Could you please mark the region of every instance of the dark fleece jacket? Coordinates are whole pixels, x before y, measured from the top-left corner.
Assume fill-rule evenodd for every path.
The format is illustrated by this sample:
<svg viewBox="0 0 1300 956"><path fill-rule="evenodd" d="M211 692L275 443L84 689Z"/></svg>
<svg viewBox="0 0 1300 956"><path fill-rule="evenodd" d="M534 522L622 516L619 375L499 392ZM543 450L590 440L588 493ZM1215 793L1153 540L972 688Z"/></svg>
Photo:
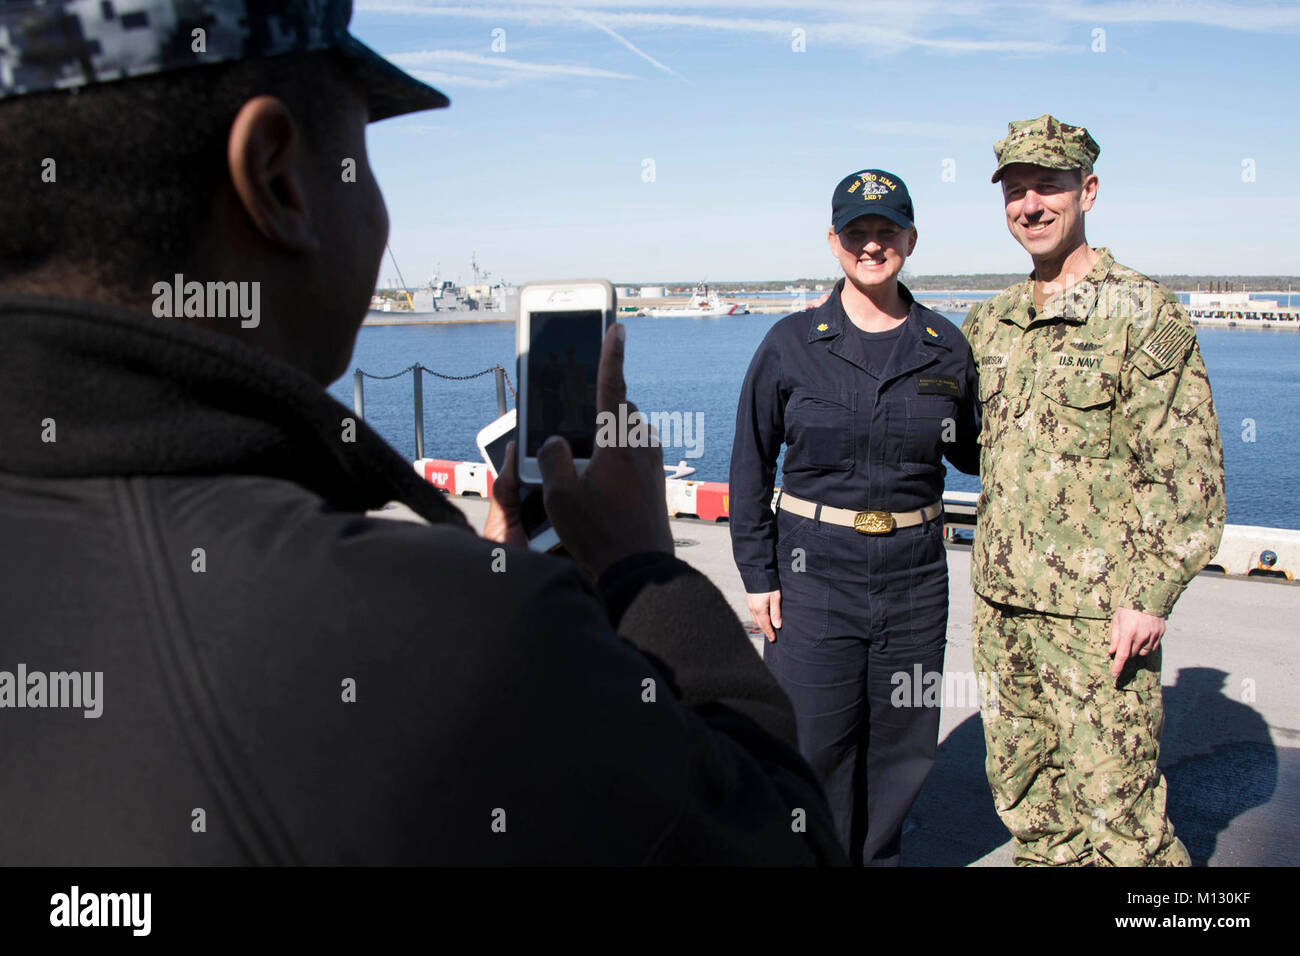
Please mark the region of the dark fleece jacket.
<svg viewBox="0 0 1300 956"><path fill-rule="evenodd" d="M361 421L344 441L351 413L300 372L227 336L98 304L9 296L0 303L0 864L842 863L823 795L793 745L793 714L720 593L707 579L670 555L636 554L609 569L595 587L568 561L507 547L505 572L493 571L497 545L473 534L462 515ZM402 500L430 524L372 519L364 510Z"/></svg>

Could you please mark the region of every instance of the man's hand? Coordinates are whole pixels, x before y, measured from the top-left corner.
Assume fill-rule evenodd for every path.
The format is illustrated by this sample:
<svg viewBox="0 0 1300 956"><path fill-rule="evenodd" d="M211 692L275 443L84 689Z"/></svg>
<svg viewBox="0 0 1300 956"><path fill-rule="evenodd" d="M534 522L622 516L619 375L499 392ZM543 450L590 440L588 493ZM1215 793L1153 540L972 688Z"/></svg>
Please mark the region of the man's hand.
<svg viewBox="0 0 1300 956"><path fill-rule="evenodd" d="M662 451L657 443L628 448L621 435L613 446L596 446L583 476L576 473L569 444L560 436L550 436L539 450L538 463L542 476L545 507L552 524L570 555L594 577L623 557L650 551L673 553L673 542L667 518ZM619 419L619 405L628 406L624 420L630 420L637 409L627 401L623 369L625 326L615 322L605 335L597 375L597 412L609 412Z"/></svg>
<svg viewBox="0 0 1300 956"><path fill-rule="evenodd" d="M769 592L746 594L747 605L752 619L771 643L776 641L776 631L782 627L781 610L781 590Z"/></svg>
<svg viewBox="0 0 1300 956"><path fill-rule="evenodd" d="M1118 608L1112 618L1110 652L1114 658L1111 669L1112 676L1118 677L1129 659L1136 655L1144 656L1158 648L1166 627L1166 619L1128 608Z"/></svg>
<svg viewBox="0 0 1300 956"><path fill-rule="evenodd" d="M483 537L497 542L527 547L528 542L520 518L520 486L517 473L516 443L512 441L508 444L503 469L494 482L490 505L483 531Z"/></svg>

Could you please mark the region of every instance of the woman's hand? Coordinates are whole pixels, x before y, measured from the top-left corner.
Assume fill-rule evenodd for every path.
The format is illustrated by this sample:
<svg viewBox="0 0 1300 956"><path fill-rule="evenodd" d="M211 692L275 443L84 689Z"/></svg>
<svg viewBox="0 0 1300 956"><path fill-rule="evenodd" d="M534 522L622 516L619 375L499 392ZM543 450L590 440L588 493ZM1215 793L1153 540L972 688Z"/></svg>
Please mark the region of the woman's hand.
<svg viewBox="0 0 1300 956"><path fill-rule="evenodd" d="M773 591L746 595L747 604L752 620L762 631L769 642L776 642L776 631L782 627L781 612L781 590Z"/></svg>

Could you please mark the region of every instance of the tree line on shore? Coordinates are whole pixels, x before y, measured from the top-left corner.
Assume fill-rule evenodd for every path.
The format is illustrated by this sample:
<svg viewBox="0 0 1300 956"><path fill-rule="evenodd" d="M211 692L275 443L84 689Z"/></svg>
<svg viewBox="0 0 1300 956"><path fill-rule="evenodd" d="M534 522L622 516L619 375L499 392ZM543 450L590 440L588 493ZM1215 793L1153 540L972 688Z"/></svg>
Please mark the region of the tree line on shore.
<svg viewBox="0 0 1300 956"><path fill-rule="evenodd" d="M1208 291L1213 287L1223 291L1248 292L1284 291L1292 287L1300 295L1300 276L1259 275L1255 276L1222 275L1169 274L1152 276L1161 284L1177 291ZM899 278L913 291L945 291L950 290L997 291L1024 280L1027 273L989 274L953 274L911 275L905 269ZM812 290L817 284L829 289L840 277L824 276L762 281L725 281L709 282L717 290L770 291L783 291L789 286ZM654 283L669 289L692 289L695 281ZM615 282L616 286L639 286L649 283L627 283Z"/></svg>

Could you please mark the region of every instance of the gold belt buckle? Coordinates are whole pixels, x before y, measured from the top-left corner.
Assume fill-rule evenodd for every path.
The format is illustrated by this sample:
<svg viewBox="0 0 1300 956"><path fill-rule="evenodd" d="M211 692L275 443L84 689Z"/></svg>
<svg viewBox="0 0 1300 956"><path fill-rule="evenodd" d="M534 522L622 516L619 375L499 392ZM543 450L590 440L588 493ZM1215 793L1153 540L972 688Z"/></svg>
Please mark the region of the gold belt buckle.
<svg viewBox="0 0 1300 956"><path fill-rule="evenodd" d="M890 533L895 527L895 519L891 513L880 511L863 511L855 514L853 528L860 533L871 535L878 535Z"/></svg>

